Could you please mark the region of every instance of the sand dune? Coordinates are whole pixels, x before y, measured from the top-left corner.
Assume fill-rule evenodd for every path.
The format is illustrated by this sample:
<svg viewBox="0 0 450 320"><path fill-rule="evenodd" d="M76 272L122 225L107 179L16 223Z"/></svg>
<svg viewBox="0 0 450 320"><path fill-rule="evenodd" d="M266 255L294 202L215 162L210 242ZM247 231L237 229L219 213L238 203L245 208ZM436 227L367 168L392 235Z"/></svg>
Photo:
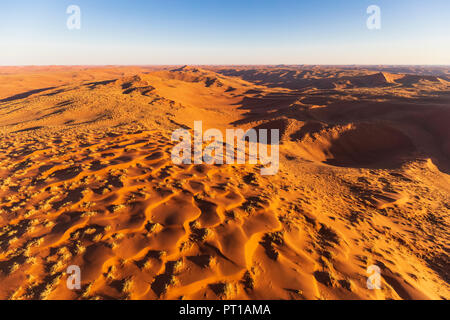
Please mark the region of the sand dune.
<svg viewBox="0 0 450 320"><path fill-rule="evenodd" d="M405 134L391 127L381 125L366 123L360 123L356 125L352 124L342 127L335 127L318 132L307 137L301 140L301 144L304 149L305 153L310 155L313 160L321 161L335 165L354 166L361 166L368 165L380 162L384 159L388 159L390 164L394 163L397 156L406 155L414 150L414 144ZM305 154L305 158L309 157Z"/></svg>
<svg viewBox="0 0 450 320"><path fill-rule="evenodd" d="M450 167L449 94L448 69L411 69L347 67L240 67L179 66L173 67L0 68L0 283L0 299L450 299L449 257ZM174 165L170 156L174 143L169 139L173 130L183 128L192 129L195 120L202 120L205 128L281 129L280 170L276 176L260 176L260 165ZM367 290L367 267L376 264L382 269L382 290ZM68 290L66 268L77 264L82 270L82 290Z"/></svg>
<svg viewBox="0 0 450 320"><path fill-rule="evenodd" d="M403 73L406 71L413 72L402 68L382 68L380 69L392 71L378 71L356 68L339 68L335 67L331 68L311 67L286 67L281 69L273 68L244 68L240 67L230 69L217 67L213 69L222 74L229 76L235 76L240 77L245 80L271 87L282 87L292 89L304 89L308 88L329 89L362 88L387 87L388 86L397 87L411 87L420 82L429 82L443 90L449 86L450 79L446 69L422 71L420 74L415 74Z"/></svg>

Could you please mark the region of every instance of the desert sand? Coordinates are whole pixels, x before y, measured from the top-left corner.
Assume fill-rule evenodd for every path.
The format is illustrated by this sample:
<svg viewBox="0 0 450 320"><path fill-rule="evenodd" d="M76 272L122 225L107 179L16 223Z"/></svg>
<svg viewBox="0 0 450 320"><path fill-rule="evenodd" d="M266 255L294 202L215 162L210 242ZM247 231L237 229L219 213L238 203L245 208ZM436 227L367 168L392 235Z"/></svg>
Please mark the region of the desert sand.
<svg viewBox="0 0 450 320"><path fill-rule="evenodd" d="M450 299L449 232L450 214L450 67L342 66L189 66L137 67L105 66L101 67L1 67L0 75L0 299ZM275 128L281 131L280 170L275 176L260 176L260 165L174 165L171 159L171 133L178 128L192 129L195 120L202 120L205 128ZM66 268L71 265L81 266L81 290L68 290ZM381 290L367 290L367 270L371 264L381 267Z"/></svg>

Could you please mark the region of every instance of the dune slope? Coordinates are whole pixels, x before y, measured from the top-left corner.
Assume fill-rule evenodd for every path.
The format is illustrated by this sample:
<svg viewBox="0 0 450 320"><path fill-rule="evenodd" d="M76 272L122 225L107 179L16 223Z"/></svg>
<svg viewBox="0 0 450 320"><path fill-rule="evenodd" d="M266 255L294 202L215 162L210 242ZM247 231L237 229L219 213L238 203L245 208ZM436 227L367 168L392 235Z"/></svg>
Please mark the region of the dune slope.
<svg viewBox="0 0 450 320"><path fill-rule="evenodd" d="M73 70L20 70L35 80L14 89L10 79L18 70L0 75L0 86L11 84L0 103L0 299L450 299L449 255L450 171L448 119L450 98L448 82L442 77L421 74L413 76L395 71L316 67L312 69L290 67L232 68L183 66L157 69L133 67L116 69L98 68L82 70L83 79L68 80ZM202 120L205 128L280 129L280 171L275 176L261 176L261 165L175 165L171 159L171 133L178 128L192 129L194 121ZM79 265L82 272L81 290L68 290L66 268L71 265ZM367 268L372 265L381 267L382 290L367 290Z"/></svg>

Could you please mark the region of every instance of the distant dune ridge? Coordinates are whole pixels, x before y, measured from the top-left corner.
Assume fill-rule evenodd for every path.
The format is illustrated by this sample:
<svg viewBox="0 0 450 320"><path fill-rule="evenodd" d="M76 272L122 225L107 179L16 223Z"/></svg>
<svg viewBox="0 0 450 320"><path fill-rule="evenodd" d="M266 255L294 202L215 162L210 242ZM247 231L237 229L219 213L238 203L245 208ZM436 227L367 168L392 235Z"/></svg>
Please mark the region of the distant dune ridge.
<svg viewBox="0 0 450 320"><path fill-rule="evenodd" d="M450 299L449 255L450 191L450 73L449 67L392 66L150 66L56 67L0 67L0 299ZM171 133L180 127L192 131L195 121L201 120L205 129L280 129L280 170L276 176L260 176L261 165L176 165L171 160ZM68 290L66 268L77 264L81 270L81 290ZM381 270L381 290L367 290L367 267L377 265Z"/></svg>

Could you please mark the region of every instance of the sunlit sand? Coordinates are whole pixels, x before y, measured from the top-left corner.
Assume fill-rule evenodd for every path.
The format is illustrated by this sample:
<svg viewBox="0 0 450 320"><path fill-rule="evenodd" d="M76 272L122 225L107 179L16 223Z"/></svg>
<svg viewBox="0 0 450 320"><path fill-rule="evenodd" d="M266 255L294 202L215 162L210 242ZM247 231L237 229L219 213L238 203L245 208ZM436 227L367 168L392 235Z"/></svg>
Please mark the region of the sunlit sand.
<svg viewBox="0 0 450 320"><path fill-rule="evenodd" d="M450 68L409 69L390 67L369 68L359 67L177 67L0 67L0 294L2 299L450 299L448 259L450 196ZM261 165L241 165L173 164L171 133L180 128L191 130L198 119L206 128L280 129L280 170L275 176L261 176ZM369 265L378 265L382 272L382 290L368 290L366 284ZM81 268L81 290L68 290L66 269L72 264Z"/></svg>

